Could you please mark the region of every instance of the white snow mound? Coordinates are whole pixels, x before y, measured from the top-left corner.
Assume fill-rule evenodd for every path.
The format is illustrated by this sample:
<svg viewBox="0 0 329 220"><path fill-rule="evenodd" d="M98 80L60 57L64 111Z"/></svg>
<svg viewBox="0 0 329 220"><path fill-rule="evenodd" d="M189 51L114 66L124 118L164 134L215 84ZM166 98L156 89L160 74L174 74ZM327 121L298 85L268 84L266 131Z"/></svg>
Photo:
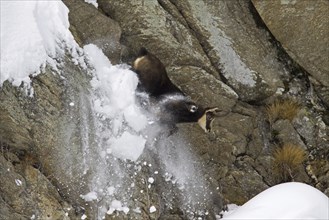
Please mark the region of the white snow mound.
<svg viewBox="0 0 329 220"><path fill-rule="evenodd" d="M287 220L289 219L293 220L300 219L298 220L309 219L329 219L329 198L320 191L313 187L303 183L291 182L293 183L285 183L274 186L262 192L234 211L232 213L224 215L223 219L232 219L236 220L241 219L251 219L258 220L270 219L274 220L283 219Z"/></svg>

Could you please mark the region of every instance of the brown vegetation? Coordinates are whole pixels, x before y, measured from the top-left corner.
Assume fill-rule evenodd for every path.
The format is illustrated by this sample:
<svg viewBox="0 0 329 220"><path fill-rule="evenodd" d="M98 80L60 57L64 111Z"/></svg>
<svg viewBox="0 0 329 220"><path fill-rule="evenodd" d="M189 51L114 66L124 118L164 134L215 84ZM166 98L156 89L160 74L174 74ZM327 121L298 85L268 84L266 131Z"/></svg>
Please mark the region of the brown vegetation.
<svg viewBox="0 0 329 220"><path fill-rule="evenodd" d="M291 121L294 119L300 109L300 105L297 101L290 99L278 99L266 107L266 112L269 120L271 124L272 123L279 119L287 119Z"/></svg>
<svg viewBox="0 0 329 220"><path fill-rule="evenodd" d="M283 146L276 149L273 154L274 159L274 163L273 170L275 175L280 182L283 182L294 181L295 177L298 175L299 171L302 167L302 165L306 158L306 154L305 150L301 147L297 145L293 144L284 144Z"/></svg>

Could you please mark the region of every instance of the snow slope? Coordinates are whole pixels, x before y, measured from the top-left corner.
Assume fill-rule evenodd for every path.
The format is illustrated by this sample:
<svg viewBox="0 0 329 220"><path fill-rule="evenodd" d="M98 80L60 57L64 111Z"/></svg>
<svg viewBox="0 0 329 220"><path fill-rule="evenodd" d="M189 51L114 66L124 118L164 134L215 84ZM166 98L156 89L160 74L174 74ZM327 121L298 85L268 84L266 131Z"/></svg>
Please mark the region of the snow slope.
<svg viewBox="0 0 329 220"><path fill-rule="evenodd" d="M38 74L43 67L47 64L56 69L56 62L54 58L58 58L65 53L65 50L70 50L72 55L77 54L77 45L72 35L69 30L68 9L62 1L0 1L1 7L1 26L1 54L0 63L1 65L0 88L4 81L8 79L15 85L18 86L23 82L29 86L30 82L29 74Z"/></svg>
<svg viewBox="0 0 329 220"><path fill-rule="evenodd" d="M224 219L232 219L236 220L241 219L251 219L258 220L270 219L274 220L283 219L287 220L289 219L294 220L313 219L322 220L329 219L329 198L320 191L313 187L303 183L292 182L276 185L262 192L240 207L235 209L232 213L224 214Z"/></svg>

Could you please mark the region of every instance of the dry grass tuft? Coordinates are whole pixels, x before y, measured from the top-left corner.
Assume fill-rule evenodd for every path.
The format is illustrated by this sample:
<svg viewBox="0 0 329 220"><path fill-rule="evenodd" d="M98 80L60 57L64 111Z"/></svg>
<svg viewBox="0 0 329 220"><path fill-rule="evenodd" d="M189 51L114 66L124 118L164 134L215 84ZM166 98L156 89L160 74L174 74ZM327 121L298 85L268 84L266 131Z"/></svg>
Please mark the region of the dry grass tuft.
<svg viewBox="0 0 329 220"><path fill-rule="evenodd" d="M300 104L296 101L289 99L282 99L284 100L278 99L271 104L267 106L266 111L268 118L271 124L272 123L279 119L287 119L291 121L294 119L300 109Z"/></svg>
<svg viewBox="0 0 329 220"><path fill-rule="evenodd" d="M273 154L274 159L274 163L273 170L274 168L274 173L280 182L284 182L293 181L298 174L301 167L302 168L303 163L306 159L306 152L303 148L298 145L292 144L285 144L281 147L276 149Z"/></svg>

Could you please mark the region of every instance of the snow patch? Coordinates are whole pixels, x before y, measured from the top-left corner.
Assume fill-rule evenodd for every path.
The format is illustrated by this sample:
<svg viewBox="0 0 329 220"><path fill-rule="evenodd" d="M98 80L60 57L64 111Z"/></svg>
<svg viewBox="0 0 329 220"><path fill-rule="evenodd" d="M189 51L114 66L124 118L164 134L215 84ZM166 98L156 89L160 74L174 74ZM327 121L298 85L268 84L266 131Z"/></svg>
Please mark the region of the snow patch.
<svg viewBox="0 0 329 220"><path fill-rule="evenodd" d="M93 191L91 192L90 192L84 195L81 195L79 196L87 202L94 201L92 200L97 200L98 196L97 198L97 193Z"/></svg>
<svg viewBox="0 0 329 220"><path fill-rule="evenodd" d="M150 177L148 178L148 182L152 184L153 182L154 184L154 178Z"/></svg>
<svg viewBox="0 0 329 220"><path fill-rule="evenodd" d="M140 207L138 207L132 210L132 211L136 213L141 214L141 211Z"/></svg>
<svg viewBox="0 0 329 220"><path fill-rule="evenodd" d="M146 141L143 137L134 135L126 131L118 138L114 139L114 140L111 146L112 154L117 157L123 159L128 159L134 161L136 161L138 158L142 153L143 152Z"/></svg>
<svg viewBox="0 0 329 220"><path fill-rule="evenodd" d="M149 212L152 213L156 212L156 207L154 206L152 206L149 208Z"/></svg>
<svg viewBox="0 0 329 220"><path fill-rule="evenodd" d="M224 214L224 219L232 219L236 220L241 219L281 219L329 219L329 198L320 191L313 187L303 183L292 182L276 185L262 192L234 211L230 213Z"/></svg>
<svg viewBox="0 0 329 220"><path fill-rule="evenodd" d="M15 182L17 186L21 186L22 185L22 181L18 179L15 179Z"/></svg>
<svg viewBox="0 0 329 220"><path fill-rule="evenodd" d="M98 5L97 0L84 0L85 2L93 5L97 8L98 8Z"/></svg>
<svg viewBox="0 0 329 220"><path fill-rule="evenodd" d="M109 196L110 194L110 196L114 194L115 190L115 187L111 186L107 188L107 192Z"/></svg>
<svg viewBox="0 0 329 220"><path fill-rule="evenodd" d="M223 216L228 216L233 213L236 209L240 207L241 206L239 206L235 204L228 204L227 206L227 210L221 212L220 214ZM215 217L217 218L215 219L221 219L220 215L219 215Z"/></svg>
<svg viewBox="0 0 329 220"><path fill-rule="evenodd" d="M281 0L281 5L287 5L292 4L293 5L297 3L297 0Z"/></svg>
<svg viewBox="0 0 329 220"><path fill-rule="evenodd" d="M46 65L50 65L53 69L57 70L57 59L64 55L65 50L71 51L73 57L77 57L78 46L69 30L68 9L62 1L1 1L1 20L1 47L1 56L0 60L1 66L0 85L1 87L4 81L9 80L13 85L18 86L23 82L29 89L31 81L29 75L32 74L39 74Z"/></svg>
<svg viewBox="0 0 329 220"><path fill-rule="evenodd" d="M115 200L114 199L111 203L109 210L107 212L108 215L110 215L114 213L114 211L125 212L123 213L128 214L129 210L129 208L125 206L122 206L122 205L121 201Z"/></svg>

